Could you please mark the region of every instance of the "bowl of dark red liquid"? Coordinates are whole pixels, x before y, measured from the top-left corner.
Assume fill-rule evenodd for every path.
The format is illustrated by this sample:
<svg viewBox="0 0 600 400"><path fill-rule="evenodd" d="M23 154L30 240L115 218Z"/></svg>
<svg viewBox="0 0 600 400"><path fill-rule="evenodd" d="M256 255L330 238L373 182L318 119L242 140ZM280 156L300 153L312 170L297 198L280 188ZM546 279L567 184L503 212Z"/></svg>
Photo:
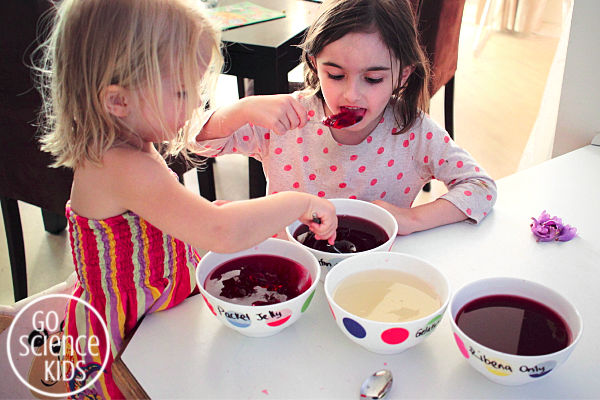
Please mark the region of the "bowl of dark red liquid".
<svg viewBox="0 0 600 400"><path fill-rule="evenodd" d="M322 269L321 277L323 281L327 273L339 262L360 253L379 251L390 251L398 231L397 222L390 212L379 206L369 202L351 199L330 199L335 206L338 219L338 227L336 233L335 249L324 240L316 240L313 233L301 221L296 221L286 228L288 239L292 242L310 250L317 260Z"/></svg>
<svg viewBox="0 0 600 400"><path fill-rule="evenodd" d="M320 267L312 254L306 249L283 240L274 239L267 240L247 250L228 254L209 252L199 262L196 272L196 277L199 289L210 312L226 326L247 336L258 337L269 336L279 332L294 323L308 309L320 278Z"/></svg>
<svg viewBox="0 0 600 400"><path fill-rule="evenodd" d="M583 329L581 316L573 305L556 291L535 282L516 278L499 277L479 280L466 285L456 292L450 303L451 322L455 341L461 354L473 368L494 382L506 385L519 385L540 380L553 373L559 365L565 362L580 339Z"/></svg>

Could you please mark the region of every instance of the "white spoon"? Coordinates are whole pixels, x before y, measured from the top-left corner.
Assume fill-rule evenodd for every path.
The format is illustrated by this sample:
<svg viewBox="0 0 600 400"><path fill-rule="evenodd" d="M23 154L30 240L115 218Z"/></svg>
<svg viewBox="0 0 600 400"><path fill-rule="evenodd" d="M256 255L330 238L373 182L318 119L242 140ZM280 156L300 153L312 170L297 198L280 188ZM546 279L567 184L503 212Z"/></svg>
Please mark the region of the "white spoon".
<svg viewBox="0 0 600 400"><path fill-rule="evenodd" d="M375 400L384 399L391 389L393 382L393 378L392 373L388 370L384 369L376 372L365 380L360 389L361 399L373 399Z"/></svg>

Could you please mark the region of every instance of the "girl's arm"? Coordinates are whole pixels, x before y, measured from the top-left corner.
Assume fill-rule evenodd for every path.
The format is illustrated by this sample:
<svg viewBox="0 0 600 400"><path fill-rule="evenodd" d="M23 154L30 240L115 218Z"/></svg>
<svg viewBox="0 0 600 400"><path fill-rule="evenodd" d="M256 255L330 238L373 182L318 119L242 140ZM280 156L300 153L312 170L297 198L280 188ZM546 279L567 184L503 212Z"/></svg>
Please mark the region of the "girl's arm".
<svg viewBox="0 0 600 400"><path fill-rule="evenodd" d="M465 220L467 217L462 211L449 201L439 198L432 202L414 207L410 208L402 208L381 200L377 200L372 202L389 211L395 218L398 224L398 235L408 235L415 232L429 229L448 224Z"/></svg>
<svg viewBox="0 0 600 400"><path fill-rule="evenodd" d="M195 139L199 141L228 137L241 127L248 123L264 127L278 134L283 134L289 130L304 126L307 121L307 112L304 108L293 96L286 94L276 95L252 96L246 97L234 103L215 110Z"/></svg>
<svg viewBox="0 0 600 400"><path fill-rule="evenodd" d="M113 162L105 164L106 172L114 176L109 189L125 209L133 211L161 230L197 248L219 252L233 252L248 248L272 236L297 219L306 224L322 239L334 240L337 223L335 208L331 202L308 194L296 192L284 192L261 198L216 205L187 189L173 178L169 169L159 160L137 151L129 151L113 156ZM312 222L312 213L318 214L322 221L320 225Z"/></svg>
<svg viewBox="0 0 600 400"><path fill-rule="evenodd" d="M484 219L491 210L496 200L497 191L495 182L466 150L457 145L450 137L446 131L442 129L429 117L425 117L414 141L413 164L423 182L435 179L443 182L449 191L440 197L462 212L464 218L474 223L478 223ZM445 220L441 220L439 225L446 224Z"/></svg>

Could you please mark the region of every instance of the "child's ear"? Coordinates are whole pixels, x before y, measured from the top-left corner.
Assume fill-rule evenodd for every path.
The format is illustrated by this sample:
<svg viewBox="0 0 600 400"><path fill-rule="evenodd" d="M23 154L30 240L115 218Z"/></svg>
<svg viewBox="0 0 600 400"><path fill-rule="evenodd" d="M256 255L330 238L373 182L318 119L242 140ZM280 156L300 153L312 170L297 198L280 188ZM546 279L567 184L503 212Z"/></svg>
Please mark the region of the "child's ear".
<svg viewBox="0 0 600 400"><path fill-rule="evenodd" d="M310 55L309 58L310 68L311 66L314 71L318 70L317 69L317 64L315 56Z"/></svg>
<svg viewBox="0 0 600 400"><path fill-rule="evenodd" d="M126 117L130 113L129 104L129 92L121 86L115 85L110 85L101 91L101 101L105 109L111 114L120 118Z"/></svg>
<svg viewBox="0 0 600 400"><path fill-rule="evenodd" d="M407 80L412 73L415 69L414 65L410 65L403 68L401 78L401 85L399 86L403 87L406 83Z"/></svg>

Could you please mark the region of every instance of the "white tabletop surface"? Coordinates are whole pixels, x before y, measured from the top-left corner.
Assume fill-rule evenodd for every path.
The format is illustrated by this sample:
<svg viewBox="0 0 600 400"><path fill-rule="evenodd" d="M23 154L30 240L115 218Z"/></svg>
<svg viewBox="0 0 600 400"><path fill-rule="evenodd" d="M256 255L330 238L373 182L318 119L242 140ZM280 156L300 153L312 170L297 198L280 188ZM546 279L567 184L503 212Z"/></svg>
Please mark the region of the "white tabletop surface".
<svg viewBox="0 0 600 400"><path fill-rule="evenodd" d="M173 309L147 316L121 357L151 398L258 399L358 399L361 381L374 371L384 368L390 369L395 377L390 399L428 398L569 398L600 398L599 358L600 302L600 147L590 145L498 181L498 201L492 213L479 225L460 223L398 238L392 250L424 257L445 272L454 291L467 282L491 276L513 276L535 281L554 289L569 299L581 313L584 325L583 336L568 360L545 379L521 386L504 386L491 382L468 365L454 343L447 312L441 324L423 343L397 355L380 355L369 352L351 341L338 329L330 313L321 284L309 309L297 322L280 333L266 338L248 338L224 326L211 314L200 296L191 297ZM545 210L578 229L578 237L569 242L536 243L529 229L530 219Z"/></svg>

